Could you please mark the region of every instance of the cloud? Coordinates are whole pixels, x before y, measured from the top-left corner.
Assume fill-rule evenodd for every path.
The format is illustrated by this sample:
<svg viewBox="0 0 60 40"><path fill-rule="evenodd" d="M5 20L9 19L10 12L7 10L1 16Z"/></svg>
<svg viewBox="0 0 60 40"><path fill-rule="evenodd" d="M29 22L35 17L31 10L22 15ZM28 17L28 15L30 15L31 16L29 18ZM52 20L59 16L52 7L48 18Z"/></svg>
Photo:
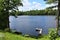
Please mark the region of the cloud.
<svg viewBox="0 0 60 40"><path fill-rule="evenodd" d="M58 5L58 3L54 4L53 3L51 4L46 4L46 8L49 7L53 6ZM52 9L59 9L56 7L54 8Z"/></svg>
<svg viewBox="0 0 60 40"><path fill-rule="evenodd" d="M34 10L39 9L37 10L41 9L41 4L36 2L32 2L32 7L31 5L32 10Z"/></svg>
<svg viewBox="0 0 60 40"><path fill-rule="evenodd" d="M26 7L31 5L31 3L27 0L23 0L22 2L25 7L26 5Z"/></svg>
<svg viewBox="0 0 60 40"><path fill-rule="evenodd" d="M47 7L53 6L57 4L46 4L44 7L43 4L40 3L35 1L31 2L28 0L23 0L22 2L23 4L23 8L22 6L18 7L20 11L24 11L35 10L41 10L46 8Z"/></svg>
<svg viewBox="0 0 60 40"><path fill-rule="evenodd" d="M53 6L58 5L58 3L54 4L54 3L50 4L46 4L46 7L49 7Z"/></svg>
<svg viewBox="0 0 60 40"><path fill-rule="evenodd" d="M22 2L23 4L23 8L22 6L18 7L21 12L22 10L25 11L29 10L29 8L31 5L31 3L27 0L23 0Z"/></svg>
<svg viewBox="0 0 60 40"><path fill-rule="evenodd" d="M37 2L32 2L32 3L28 1L30 0L23 0L22 3L23 3L23 7L19 6L21 7L18 7L20 11L25 11L34 10L38 9L39 11L41 8L41 4Z"/></svg>
<svg viewBox="0 0 60 40"><path fill-rule="evenodd" d="M58 9L58 7L54 7L56 8L53 8L53 10L56 9Z"/></svg>

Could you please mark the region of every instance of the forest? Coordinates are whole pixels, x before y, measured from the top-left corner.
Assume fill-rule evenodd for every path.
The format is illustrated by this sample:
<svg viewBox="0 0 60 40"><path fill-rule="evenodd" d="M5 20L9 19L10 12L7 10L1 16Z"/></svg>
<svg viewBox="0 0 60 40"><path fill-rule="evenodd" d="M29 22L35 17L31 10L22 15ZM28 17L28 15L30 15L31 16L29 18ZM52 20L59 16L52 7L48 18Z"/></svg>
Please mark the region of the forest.
<svg viewBox="0 0 60 40"><path fill-rule="evenodd" d="M59 12L58 11L57 9L45 9L43 10L36 10L24 11L13 11L9 14L12 15L14 16L15 15L55 15Z"/></svg>

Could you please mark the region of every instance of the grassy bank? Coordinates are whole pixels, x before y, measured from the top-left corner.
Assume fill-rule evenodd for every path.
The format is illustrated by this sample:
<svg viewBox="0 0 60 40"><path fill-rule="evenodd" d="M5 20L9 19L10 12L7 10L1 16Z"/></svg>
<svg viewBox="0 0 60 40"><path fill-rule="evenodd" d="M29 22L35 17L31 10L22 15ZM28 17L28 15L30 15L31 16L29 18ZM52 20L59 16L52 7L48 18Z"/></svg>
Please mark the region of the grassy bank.
<svg viewBox="0 0 60 40"><path fill-rule="evenodd" d="M49 37L47 36L43 36L42 38L38 38L38 39L30 37L26 37L21 35L18 35L6 32L5 33L1 32L0 33L0 40L49 40ZM55 39L58 40L60 40L60 38Z"/></svg>

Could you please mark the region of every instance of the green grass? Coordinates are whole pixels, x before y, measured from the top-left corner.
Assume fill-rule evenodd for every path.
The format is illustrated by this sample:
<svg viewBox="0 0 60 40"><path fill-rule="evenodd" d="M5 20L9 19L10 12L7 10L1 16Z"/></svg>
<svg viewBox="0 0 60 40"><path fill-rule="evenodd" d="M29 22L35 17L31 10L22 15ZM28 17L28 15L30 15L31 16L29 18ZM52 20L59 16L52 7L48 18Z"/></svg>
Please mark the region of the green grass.
<svg viewBox="0 0 60 40"><path fill-rule="evenodd" d="M4 33L5 36L4 37L0 37L0 40L36 40L36 39L28 37L25 37L21 35L18 35L6 32L7 33ZM0 33L1 33L1 32L0 31ZM3 33L2 32L2 34L3 34Z"/></svg>
<svg viewBox="0 0 60 40"><path fill-rule="evenodd" d="M35 38L22 36L23 35L18 35L6 32L5 33L1 32L0 33L0 40L49 40L49 37L46 35L45 35L42 37L37 39ZM60 40L60 37L56 39L56 40ZM1 33L3 36L1 38Z"/></svg>

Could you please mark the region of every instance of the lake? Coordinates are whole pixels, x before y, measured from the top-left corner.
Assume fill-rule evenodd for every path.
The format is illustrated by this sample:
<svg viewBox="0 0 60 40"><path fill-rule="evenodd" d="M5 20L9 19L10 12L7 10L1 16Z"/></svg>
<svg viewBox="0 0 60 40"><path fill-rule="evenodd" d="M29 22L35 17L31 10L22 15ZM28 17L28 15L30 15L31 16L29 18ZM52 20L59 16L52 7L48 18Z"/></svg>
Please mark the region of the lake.
<svg viewBox="0 0 60 40"><path fill-rule="evenodd" d="M42 28L43 30L42 34L48 34L49 27L50 28L56 28L56 16L26 16L22 15L24 16L18 16L18 18L13 17L15 16L10 16L9 18L10 24L10 28L11 30L15 30L19 32L22 32L24 34L36 35L37 37L38 33L36 32L36 28Z"/></svg>

